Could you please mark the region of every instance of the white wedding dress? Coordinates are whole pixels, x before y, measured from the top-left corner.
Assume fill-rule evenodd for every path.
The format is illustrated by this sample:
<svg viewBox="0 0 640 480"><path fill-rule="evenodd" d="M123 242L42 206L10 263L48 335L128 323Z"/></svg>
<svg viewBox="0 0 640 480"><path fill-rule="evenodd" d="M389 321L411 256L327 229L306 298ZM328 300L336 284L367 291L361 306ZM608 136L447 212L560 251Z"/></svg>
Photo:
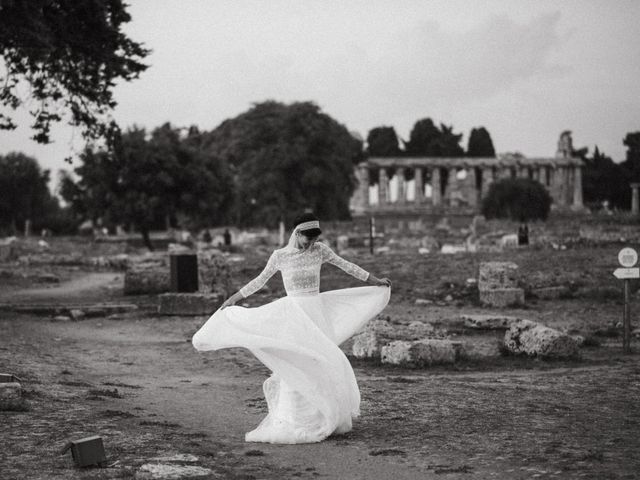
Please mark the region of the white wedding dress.
<svg viewBox="0 0 640 480"><path fill-rule="evenodd" d="M214 350L232 347L246 347L273 373L263 385L269 412L256 429L244 435L247 442L300 443L319 442L334 433L344 433L352 429L352 419L359 415L360 394L354 373L347 358L338 346L364 326L366 322L383 310L389 301L390 288L377 286L350 288L319 293L320 267L325 262L332 263L357 278L365 281L369 274L360 267L341 258L323 243L316 242L307 251L289 247L274 251L262 273L240 290L245 297L258 290L279 270L282 274L287 296L256 308L233 306L216 311L193 337L193 346L200 351Z"/></svg>

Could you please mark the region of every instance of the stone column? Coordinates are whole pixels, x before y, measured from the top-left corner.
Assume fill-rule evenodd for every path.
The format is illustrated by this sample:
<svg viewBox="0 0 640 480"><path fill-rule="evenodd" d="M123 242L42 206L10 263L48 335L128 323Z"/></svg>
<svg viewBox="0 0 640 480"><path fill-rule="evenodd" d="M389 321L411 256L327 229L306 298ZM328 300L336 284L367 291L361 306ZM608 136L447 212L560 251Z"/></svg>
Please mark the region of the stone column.
<svg viewBox="0 0 640 480"><path fill-rule="evenodd" d="M631 183L630 186L632 190L632 198L631 211L633 215L638 215L640 212L640 196L639 191L640 187L640 183Z"/></svg>
<svg viewBox="0 0 640 480"><path fill-rule="evenodd" d="M397 181L397 202L400 206L406 203L405 168L399 166L396 171Z"/></svg>
<svg viewBox="0 0 640 480"><path fill-rule="evenodd" d="M554 197L556 200L558 206L566 206L566 190L565 186L566 182L566 172L564 166L557 166L554 172Z"/></svg>
<svg viewBox="0 0 640 480"><path fill-rule="evenodd" d="M432 189L432 203L434 207L440 205L442 200L441 195L441 188L440 167L437 166L432 169L431 181Z"/></svg>
<svg viewBox="0 0 640 480"><path fill-rule="evenodd" d="M369 206L369 168L367 164L363 163L356 168L356 178L358 182L358 185L354 193L352 206L356 212L361 213L367 210Z"/></svg>
<svg viewBox="0 0 640 480"><path fill-rule="evenodd" d="M466 183L465 194L466 199L469 205L470 206L475 208L478 204L478 199L479 193L477 189L476 168L473 166L467 168L467 177L465 180Z"/></svg>
<svg viewBox="0 0 640 480"><path fill-rule="evenodd" d="M379 171L379 180L378 197L379 195L378 204L380 206L388 204L388 197L389 181L386 169L381 167Z"/></svg>
<svg viewBox="0 0 640 480"><path fill-rule="evenodd" d="M423 169L420 167L415 168L414 176L415 194L414 203L418 205L422 203L424 199L424 190Z"/></svg>
<svg viewBox="0 0 640 480"><path fill-rule="evenodd" d="M487 194L489 190L491 185L494 181L493 168L491 167L484 167L482 177L483 180L481 192L481 198L484 198Z"/></svg>
<svg viewBox="0 0 640 480"><path fill-rule="evenodd" d="M457 169L453 167L449 168L447 191L446 190L446 195L449 201L449 205L453 207L458 207L458 185L456 175Z"/></svg>
<svg viewBox="0 0 640 480"><path fill-rule="evenodd" d="M579 209L583 209L583 200L582 177L582 165L574 165L573 192L573 208Z"/></svg>

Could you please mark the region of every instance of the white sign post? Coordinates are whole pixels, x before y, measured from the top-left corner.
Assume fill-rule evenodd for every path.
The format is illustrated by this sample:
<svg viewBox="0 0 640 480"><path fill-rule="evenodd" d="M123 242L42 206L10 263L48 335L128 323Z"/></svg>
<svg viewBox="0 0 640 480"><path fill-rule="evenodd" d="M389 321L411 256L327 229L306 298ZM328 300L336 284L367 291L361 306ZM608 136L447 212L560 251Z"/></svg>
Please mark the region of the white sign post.
<svg viewBox="0 0 640 480"><path fill-rule="evenodd" d="M631 335L630 316L629 293L629 283L630 279L636 279L640 278L640 268L634 266L638 260L638 254L634 249L626 247L620 250L618 256L618 260L623 268L619 268L614 271L614 277L624 280L624 299L623 322L623 353L630 353L630 339Z"/></svg>

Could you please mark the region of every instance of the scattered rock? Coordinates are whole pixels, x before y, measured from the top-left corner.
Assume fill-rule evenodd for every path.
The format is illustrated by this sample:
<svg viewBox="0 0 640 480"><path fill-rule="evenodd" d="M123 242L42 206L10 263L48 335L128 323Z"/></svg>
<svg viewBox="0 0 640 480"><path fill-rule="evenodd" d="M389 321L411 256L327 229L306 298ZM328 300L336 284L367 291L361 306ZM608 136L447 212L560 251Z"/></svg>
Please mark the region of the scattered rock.
<svg viewBox="0 0 640 480"><path fill-rule="evenodd" d="M455 362L456 358L456 353L460 346L460 342L455 342L448 340L428 339L413 341L405 341L399 340L390 342L388 345L382 347L381 352L381 362L386 364L410 367L421 367L442 364L451 364Z"/></svg>
<svg viewBox="0 0 640 480"><path fill-rule="evenodd" d="M524 290L520 288L503 288L499 289L486 290L480 290L479 295L480 303L487 306L496 307L520 306L525 304L524 295Z"/></svg>
<svg viewBox="0 0 640 480"><path fill-rule="evenodd" d="M429 305L433 304L433 301L428 299L425 299L419 298L414 301L415 305Z"/></svg>
<svg viewBox="0 0 640 480"><path fill-rule="evenodd" d="M352 353L355 358L380 360L382 347L395 340L402 340L409 341L423 339L434 334L434 327L430 324L422 322L416 321L408 325L394 325L391 321L390 317L379 317L368 323L363 331L354 337L352 348Z"/></svg>
<svg viewBox="0 0 640 480"><path fill-rule="evenodd" d="M531 356L536 356L544 358L568 358L577 356L579 347L578 343L575 339L564 333L529 320L521 320L512 324L505 334L504 341L504 346L509 353L518 354L523 354Z"/></svg>
<svg viewBox="0 0 640 480"><path fill-rule="evenodd" d="M466 328L482 330L508 329L512 323L521 320L517 317L495 314L464 314L459 317L462 319Z"/></svg>
<svg viewBox="0 0 640 480"><path fill-rule="evenodd" d="M84 311L79 309L73 309L69 312L70 314L72 319L77 321L83 319L86 315Z"/></svg>
<svg viewBox="0 0 640 480"><path fill-rule="evenodd" d="M22 388L20 383L13 381L15 382L0 382L0 411L6 410L13 411L22 409L24 405L24 401L22 397Z"/></svg>
<svg viewBox="0 0 640 480"><path fill-rule="evenodd" d="M64 315L60 315L53 317L52 321L57 322L66 322L71 321L71 317Z"/></svg>
<svg viewBox="0 0 640 480"><path fill-rule="evenodd" d="M446 296L444 300L447 302L452 302L453 300L453 296L449 294L449 295Z"/></svg>
<svg viewBox="0 0 640 480"><path fill-rule="evenodd" d="M180 462L189 463L198 462L199 458L191 454L176 454L171 456L157 457L152 458L149 460L160 462L168 462L173 463Z"/></svg>
<svg viewBox="0 0 640 480"><path fill-rule="evenodd" d="M487 290L511 288L516 288L518 285L518 265L512 262L481 262L479 268L478 288L481 290Z"/></svg>
<svg viewBox="0 0 640 480"><path fill-rule="evenodd" d="M136 478L145 479L164 480L168 480L188 478L208 477L213 473L211 469L192 465L178 465L157 463L155 464L149 463L141 466L138 473L136 474Z"/></svg>

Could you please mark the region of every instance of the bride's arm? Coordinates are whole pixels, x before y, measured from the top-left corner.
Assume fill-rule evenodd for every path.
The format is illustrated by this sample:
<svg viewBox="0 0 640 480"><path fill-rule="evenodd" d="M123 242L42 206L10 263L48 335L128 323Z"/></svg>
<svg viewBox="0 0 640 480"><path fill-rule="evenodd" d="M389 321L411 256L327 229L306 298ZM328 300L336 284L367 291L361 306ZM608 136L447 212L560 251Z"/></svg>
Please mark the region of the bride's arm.
<svg viewBox="0 0 640 480"><path fill-rule="evenodd" d="M386 278L381 279L371 274L357 265L344 259L338 255L328 246L322 243L317 244L321 246L322 252L322 256L323 262L327 262L333 264L347 273L371 285L391 286L390 280Z"/></svg>
<svg viewBox="0 0 640 480"><path fill-rule="evenodd" d="M240 300L249 296L257 291L264 286L269 279L277 272L278 268L277 264L276 253L274 252L271 256L262 272L255 278L248 283L237 292L224 301L220 308L224 308L233 305Z"/></svg>

